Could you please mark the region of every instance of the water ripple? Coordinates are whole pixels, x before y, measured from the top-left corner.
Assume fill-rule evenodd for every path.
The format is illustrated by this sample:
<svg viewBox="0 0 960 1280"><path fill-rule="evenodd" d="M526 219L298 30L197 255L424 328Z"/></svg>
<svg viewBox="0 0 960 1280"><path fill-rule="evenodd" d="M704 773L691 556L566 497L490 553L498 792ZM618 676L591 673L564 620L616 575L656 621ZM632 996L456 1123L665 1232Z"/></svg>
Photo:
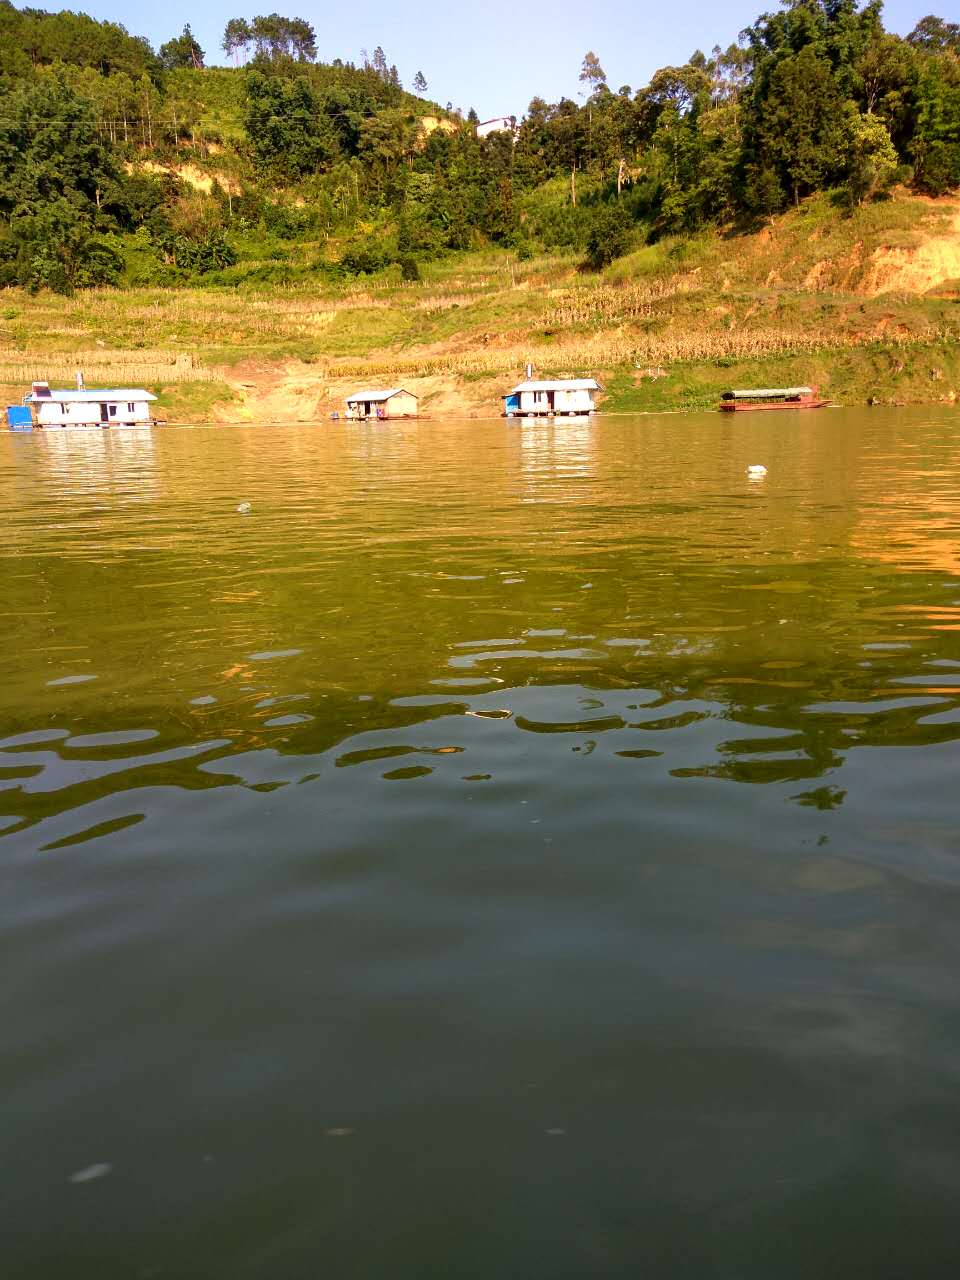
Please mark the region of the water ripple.
<svg viewBox="0 0 960 1280"><path fill-rule="evenodd" d="M867 1257L863 1268L909 1275L919 1230L930 1269L951 1274L957 1163L950 1143L957 1090L960 696L956 410L942 409L722 423L720 415L501 426L435 421L0 438L4 659L0 696L0 864L3 894L7 1252L27 1275L85 1266L95 1236L104 1274L249 1272L359 1274L643 1274L664 1259L697 1220L690 1273L775 1274L800 1239L808 1262ZM768 482L751 491L744 467L763 458Z"/></svg>

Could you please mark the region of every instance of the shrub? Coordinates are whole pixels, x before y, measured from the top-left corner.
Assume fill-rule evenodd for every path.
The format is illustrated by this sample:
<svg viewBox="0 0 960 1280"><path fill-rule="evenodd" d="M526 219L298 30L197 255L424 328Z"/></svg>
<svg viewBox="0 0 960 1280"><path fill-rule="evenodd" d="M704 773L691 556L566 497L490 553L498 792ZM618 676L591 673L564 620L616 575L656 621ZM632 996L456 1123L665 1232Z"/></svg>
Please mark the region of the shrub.
<svg viewBox="0 0 960 1280"><path fill-rule="evenodd" d="M632 226L624 208L618 203L600 205L592 213L586 246L586 265L595 270L600 270L628 251L632 241Z"/></svg>
<svg viewBox="0 0 960 1280"><path fill-rule="evenodd" d="M340 262L341 269L348 274L356 275L365 274L372 274L385 268L395 259L381 239L370 236L357 238L347 243L341 255Z"/></svg>
<svg viewBox="0 0 960 1280"><path fill-rule="evenodd" d="M931 195L938 196L943 195L960 184L960 142L935 141L920 152L918 159L916 183L921 190Z"/></svg>

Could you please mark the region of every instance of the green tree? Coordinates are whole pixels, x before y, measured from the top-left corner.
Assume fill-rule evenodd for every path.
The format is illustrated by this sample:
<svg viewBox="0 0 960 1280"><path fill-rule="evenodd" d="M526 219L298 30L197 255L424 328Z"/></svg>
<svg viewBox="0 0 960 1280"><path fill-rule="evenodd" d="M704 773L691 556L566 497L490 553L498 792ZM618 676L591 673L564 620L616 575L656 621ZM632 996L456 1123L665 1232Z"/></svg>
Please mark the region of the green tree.
<svg viewBox="0 0 960 1280"><path fill-rule="evenodd" d="M960 24L947 22L933 15L928 15L919 21L913 30L907 37L908 42L924 50L939 52L949 50L955 53L960 53Z"/></svg>
<svg viewBox="0 0 960 1280"><path fill-rule="evenodd" d="M600 64L598 56L592 51L588 51L584 57L579 76L580 82L584 84L589 95L593 95L606 87L606 74Z"/></svg>
<svg viewBox="0 0 960 1280"><path fill-rule="evenodd" d="M835 179L842 170L843 152L842 126L843 114L842 103L828 62L808 43L798 54L783 58L771 74L766 95L761 105L758 131L761 155L776 167L784 185L797 203L800 197Z"/></svg>
<svg viewBox="0 0 960 1280"><path fill-rule="evenodd" d="M250 37L255 44L257 55L260 59L273 62L290 59L302 62L313 61L316 56L316 43L314 27L303 18L289 18L274 14L255 16L249 26Z"/></svg>
<svg viewBox="0 0 960 1280"><path fill-rule="evenodd" d="M291 55L299 62L313 62L317 55L315 32L313 27L307 20L300 18L288 20L288 36Z"/></svg>
<svg viewBox="0 0 960 1280"><path fill-rule="evenodd" d="M912 86L913 128L909 144L909 153L915 169L918 186L932 194L942 194L960 183L960 62L951 52L924 56L915 73Z"/></svg>
<svg viewBox="0 0 960 1280"><path fill-rule="evenodd" d="M750 213L764 217L771 217L784 208L785 196L778 174L773 167L753 164L748 164L745 171L743 185L743 204Z"/></svg>
<svg viewBox="0 0 960 1280"><path fill-rule="evenodd" d="M422 71L418 69L413 81L413 88L417 95L421 96L426 93L428 87L428 83Z"/></svg>
<svg viewBox="0 0 960 1280"><path fill-rule="evenodd" d="M223 50L228 56L233 58L235 65L239 64L253 39L251 27L245 18L232 18L227 22L221 46Z"/></svg>
<svg viewBox="0 0 960 1280"><path fill-rule="evenodd" d="M15 210L35 212L49 201L63 198L78 209L96 208L98 195L108 182L117 178L117 170L110 152L99 137L93 106L70 89L62 76L47 75L42 82L26 82L11 86L0 83L0 216L10 216Z"/></svg>
<svg viewBox="0 0 960 1280"><path fill-rule="evenodd" d="M114 282L123 267L112 232L117 224L100 209L105 194L121 180L108 150L99 139L94 109L68 86L63 73L43 76L43 82L0 85L0 216L9 230L2 281L65 292L94 283Z"/></svg>
<svg viewBox="0 0 960 1280"><path fill-rule="evenodd" d="M167 70L184 67L203 68L205 54L193 35L189 24L185 24L181 36L172 39L161 46L159 53L161 65Z"/></svg>
<svg viewBox="0 0 960 1280"><path fill-rule="evenodd" d="M324 162L332 159L336 153L336 143L328 120L320 110L320 103L308 80L302 77L292 81L251 72L248 79L248 100L244 126L259 168L297 178L318 172Z"/></svg>
<svg viewBox="0 0 960 1280"><path fill-rule="evenodd" d="M592 214L586 244L586 261L588 266L595 270L600 270L630 250L632 239L632 227L626 211L620 202L600 205Z"/></svg>
<svg viewBox="0 0 960 1280"><path fill-rule="evenodd" d="M134 78L145 72L155 75L159 72L158 62L148 42L143 38L131 36L119 23L99 22L85 15L64 10L57 13L48 13L36 8L17 9L7 0L0 0L0 72L17 77L33 68L62 64L94 68L103 76L122 71Z"/></svg>
<svg viewBox="0 0 960 1280"><path fill-rule="evenodd" d="M871 113L860 114L852 103L848 103L845 124L845 142L848 158L847 190L852 203L861 204L867 198L888 188L893 181L898 165L898 157L884 122Z"/></svg>
<svg viewBox="0 0 960 1280"><path fill-rule="evenodd" d="M10 223L11 242L17 250L15 282L36 290L47 288L57 293L70 294L76 289L101 284L116 284L122 274L123 263L118 239L98 233L90 216L61 196L37 209L17 211Z"/></svg>

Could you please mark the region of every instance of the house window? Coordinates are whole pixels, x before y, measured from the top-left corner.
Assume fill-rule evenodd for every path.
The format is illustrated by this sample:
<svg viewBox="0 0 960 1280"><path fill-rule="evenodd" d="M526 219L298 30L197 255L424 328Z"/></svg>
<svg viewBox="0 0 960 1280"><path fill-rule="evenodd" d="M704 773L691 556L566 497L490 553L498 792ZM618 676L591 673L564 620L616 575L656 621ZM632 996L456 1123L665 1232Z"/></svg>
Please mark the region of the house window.
<svg viewBox="0 0 960 1280"><path fill-rule="evenodd" d="M133 414L135 411L135 404L132 402L128 402L127 409L128 413Z"/></svg>
<svg viewBox="0 0 960 1280"><path fill-rule="evenodd" d="M110 416L112 417L116 416L117 410L117 405L111 404L108 411Z"/></svg>

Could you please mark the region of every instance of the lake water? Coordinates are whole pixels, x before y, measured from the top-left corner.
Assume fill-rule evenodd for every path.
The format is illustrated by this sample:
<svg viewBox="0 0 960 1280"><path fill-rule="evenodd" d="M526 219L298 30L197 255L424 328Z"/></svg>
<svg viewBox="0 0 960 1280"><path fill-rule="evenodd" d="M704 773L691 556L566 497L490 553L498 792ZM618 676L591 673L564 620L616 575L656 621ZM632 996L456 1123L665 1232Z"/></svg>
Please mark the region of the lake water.
<svg viewBox="0 0 960 1280"><path fill-rule="evenodd" d="M950 1277L960 1259L960 411L928 408L785 415L608 418L584 425L433 422L0 435L0 576L4 647L0 704L0 1089L3 1276L196 1280L685 1278Z"/></svg>

